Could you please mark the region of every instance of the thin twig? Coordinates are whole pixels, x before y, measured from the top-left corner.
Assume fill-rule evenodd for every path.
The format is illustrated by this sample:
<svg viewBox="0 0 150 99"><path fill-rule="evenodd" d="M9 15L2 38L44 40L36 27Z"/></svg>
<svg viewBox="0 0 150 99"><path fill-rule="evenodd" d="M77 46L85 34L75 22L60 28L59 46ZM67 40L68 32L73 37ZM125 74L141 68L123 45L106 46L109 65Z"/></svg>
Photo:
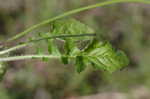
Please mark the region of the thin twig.
<svg viewBox="0 0 150 99"><path fill-rule="evenodd" d="M32 33L30 32L38 28L49 24L49 23L65 17L68 16L78 13L84 11L95 8L104 6L113 4L122 3L139 3L150 4L150 0L111 0L102 2L96 4L83 7L73 10L67 12L57 16L44 21L38 24L34 25L31 27L20 33L19 33L11 38L10 37L7 41L6 39L6 42L10 42L12 41L20 38L27 34Z"/></svg>
<svg viewBox="0 0 150 99"><path fill-rule="evenodd" d="M87 37L85 36L89 37L87 36L93 36L93 37L97 35L93 33L90 34L72 34L74 35L70 34L58 35L54 36L46 37L44 37L33 40L31 40L27 42L24 43L26 43L37 42L43 40L51 39L60 38L72 38L77 37L75 38L82 37Z"/></svg>
<svg viewBox="0 0 150 99"><path fill-rule="evenodd" d="M0 50L0 55L2 55L10 52L18 49L23 48L27 46L27 44L22 44L15 46L11 48L1 51Z"/></svg>

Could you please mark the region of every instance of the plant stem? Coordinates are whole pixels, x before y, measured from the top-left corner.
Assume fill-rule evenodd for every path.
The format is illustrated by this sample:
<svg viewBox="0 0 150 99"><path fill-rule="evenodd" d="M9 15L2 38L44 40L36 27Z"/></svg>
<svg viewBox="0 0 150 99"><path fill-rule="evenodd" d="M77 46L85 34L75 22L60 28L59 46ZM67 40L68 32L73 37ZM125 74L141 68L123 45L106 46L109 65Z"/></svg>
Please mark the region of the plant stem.
<svg viewBox="0 0 150 99"><path fill-rule="evenodd" d="M52 39L59 38L66 38L73 37L71 38L77 37L90 36L96 36L96 34L84 34L70 35L66 34L64 35L52 36L48 37L44 37L33 40L27 41L28 42L23 42L23 43L8 49L1 51L0 50L0 55L1 55L14 51L25 47L32 43L35 43L42 40Z"/></svg>
<svg viewBox="0 0 150 99"><path fill-rule="evenodd" d="M61 57L61 56L45 55L25 55L23 56L16 56L3 58L0 58L0 62L4 62L13 61L21 60L30 59L36 59L41 58L39 59L43 58L47 58L52 59L50 58L55 59L57 59Z"/></svg>
<svg viewBox="0 0 150 99"><path fill-rule="evenodd" d="M49 23L62 18L68 16L81 12L87 10L95 8L104 6L113 4L122 3L126 3L130 2L128 3L132 2L139 3L150 4L150 0L109 0L111 1L107 1L99 3L92 5L91 5L84 7L73 10L60 15L53 18L51 18L38 24L34 25L33 26L18 34L7 40L7 42L9 42L17 39L20 38L29 33L33 30L46 25L49 24Z"/></svg>
<svg viewBox="0 0 150 99"><path fill-rule="evenodd" d="M27 41L29 42L24 42L26 43L37 42L43 40L51 39L62 38L74 38L75 36L75 38L89 36L93 36L93 37L97 35L93 33L90 34L75 34L73 35L69 34L59 35L47 37L43 37L38 39Z"/></svg>
<svg viewBox="0 0 150 99"><path fill-rule="evenodd" d="M27 46L27 44L21 44L16 46L15 46L11 48L1 51L0 50L0 55L2 55L10 52L16 50Z"/></svg>

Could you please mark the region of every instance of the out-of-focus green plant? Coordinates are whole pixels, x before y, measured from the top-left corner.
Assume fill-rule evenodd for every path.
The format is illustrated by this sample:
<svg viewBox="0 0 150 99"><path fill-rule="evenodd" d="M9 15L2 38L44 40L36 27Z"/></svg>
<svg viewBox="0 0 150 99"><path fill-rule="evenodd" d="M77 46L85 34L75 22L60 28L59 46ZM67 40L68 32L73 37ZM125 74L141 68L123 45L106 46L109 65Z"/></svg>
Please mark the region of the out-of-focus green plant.
<svg viewBox="0 0 150 99"><path fill-rule="evenodd" d="M10 97L8 95L7 89L6 91L3 87L0 87L0 95L1 99L10 99Z"/></svg>
<svg viewBox="0 0 150 99"><path fill-rule="evenodd" d="M2 79L7 69L7 67L6 63L2 62L0 62L0 81Z"/></svg>

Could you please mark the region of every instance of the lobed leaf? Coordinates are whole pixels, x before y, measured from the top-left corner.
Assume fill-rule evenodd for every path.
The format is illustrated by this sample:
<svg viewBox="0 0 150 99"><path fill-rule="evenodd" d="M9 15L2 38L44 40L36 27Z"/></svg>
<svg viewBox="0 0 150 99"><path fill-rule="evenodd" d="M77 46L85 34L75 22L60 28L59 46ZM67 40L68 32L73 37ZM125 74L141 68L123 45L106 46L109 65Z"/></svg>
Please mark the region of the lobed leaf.
<svg viewBox="0 0 150 99"><path fill-rule="evenodd" d="M100 42L96 40L94 40L83 52L83 56L87 58L88 59L88 63L89 62L97 69L101 69L109 72L113 72L119 69L120 69L125 66L128 65L129 61L126 55L121 51L115 51L111 45L110 43L106 42Z"/></svg>

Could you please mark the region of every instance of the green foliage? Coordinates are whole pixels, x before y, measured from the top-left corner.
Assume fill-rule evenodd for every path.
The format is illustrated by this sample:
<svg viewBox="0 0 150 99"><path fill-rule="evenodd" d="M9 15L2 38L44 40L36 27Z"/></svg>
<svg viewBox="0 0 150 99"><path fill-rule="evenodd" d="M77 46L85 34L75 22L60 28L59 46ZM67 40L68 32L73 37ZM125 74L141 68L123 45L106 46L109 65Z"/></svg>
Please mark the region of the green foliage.
<svg viewBox="0 0 150 99"><path fill-rule="evenodd" d="M99 41L92 37L84 38L83 36L82 40L81 39L81 37L77 38L70 37L66 38L58 38L64 41L64 53L61 53L57 47L57 46L54 42L53 44L53 40L49 40L52 42L48 42L48 49L50 53L50 54L55 55L61 56L61 59L64 64L68 64L70 59L75 58L75 63L77 68L77 72L81 72L85 69L87 65L92 64L94 68L104 70L109 72L113 72L127 65L128 65L129 62L127 56L121 51L115 51L111 45L111 44L105 41ZM51 34L52 35L54 36L55 35L78 34L94 33L93 29L92 29L86 25L74 19L65 19L61 20L58 20L51 24L52 25ZM76 41L81 41L83 41L88 39L90 44L85 45L85 47L81 49L81 48L78 47Z"/></svg>
<svg viewBox="0 0 150 99"><path fill-rule="evenodd" d="M84 61L84 57L82 56L76 56L76 62L77 72L79 72L79 73L83 71L84 70L86 66Z"/></svg>
<svg viewBox="0 0 150 99"><path fill-rule="evenodd" d="M149 5L142 5L142 7L138 6L130 7L123 13L124 9L124 4L122 7L121 5L117 7L113 4L114 5L107 9L101 9L102 13L103 12L107 11L100 17L96 12L98 11L87 13L79 13L81 17L85 19L89 22L85 22L93 25L94 29L97 29L98 33L103 33L107 36L111 38L115 45L127 50L130 55L131 59L131 66L129 66L129 70L125 70L114 74L108 77L100 72L94 72L88 69L92 68L87 68L83 73L79 74L74 74L70 68L62 67L58 63L53 65L50 63L46 68L44 65L45 70L41 70L41 66L34 66L34 69L29 71L32 73L26 72L26 68L32 67L29 65L33 63L27 63L28 66L19 67L13 66L6 76L6 81L2 82L6 87L5 89L9 90L8 94L4 92L0 87L0 95L1 99L14 99L15 96L18 99L25 99L34 97L35 98L44 92L46 96L50 94L52 99L61 99L59 95L63 95L64 98L64 93L75 94L79 96L81 95L90 95L96 92L106 91L104 92L110 91L114 89L118 91L122 90L126 92L127 90L131 90L139 85L143 85L147 87L150 85L149 73L149 69L150 61L149 62L150 54L150 46L142 44L144 42L150 42L148 34L147 34L149 23L148 21L150 16L146 11L150 11L144 7ZM68 51L60 54L63 63L68 64L70 60L68 60L68 56L77 56L72 59L75 63L78 72L83 71L88 65L92 64L94 68L101 69L99 70L104 70L103 66L107 67L108 64L104 65L104 60L102 65L95 65L94 61L92 61L92 58L88 60L85 56L90 54L94 48L88 46L97 45L93 43L85 47L81 51L78 47L72 50L72 52ZM54 2L59 3L61 2L58 0L45 0L51 3L45 2L41 0L41 3L38 3L38 5L33 4L32 8L37 8L40 19L44 12L45 13L48 15L61 13L56 9L60 9L62 7L54 7L53 5L54 12L49 8L47 8L48 12L45 12L45 3L49 7L52 7L48 4L54 4L50 2ZM45 42L49 48L48 51L50 55L56 56L55 52L62 51L58 49L56 44L49 39L50 42ZM89 3L97 2L99 0L95 0L88 3L86 0L70 0L68 4L63 2L63 7L67 5L68 9L76 8L71 5L75 5L70 1L80 1L83 3L78 5L79 6L85 5ZM43 55L45 52L46 54L45 47L41 47L40 43L36 43L42 50L37 49L38 55ZM112 50L115 54L119 57L115 59L122 59L122 55L125 56L119 51ZM104 0L104 4L102 1L102 5L106 6L106 2L114 2L119 0ZM6 24L6 30L13 32L11 28L7 23L13 23L8 21ZM27 10L27 15L31 15L31 21L32 21L33 16L36 21L37 12L35 16L34 14L29 14ZM119 68L115 66L112 62L110 66L115 67L116 70L122 67L124 62L122 62ZM20 17L18 18L13 18L14 22L20 22ZM92 54L97 57L96 62L99 64L98 58L103 58L95 54ZM43 26L48 26L53 20L49 19L52 20L46 23L48 24L43 24ZM28 31L24 34L33 33L37 32ZM99 41L100 43L109 44L108 42ZM24 16L20 10L18 15ZM115 28L120 31L110 31ZM70 55L66 56L66 52L70 52ZM43 4L44 8L40 7L39 4ZM121 0L123 3L129 0ZM146 16L143 15L143 9L146 14ZM41 28L41 25L36 25L39 27L35 29ZM6 98L7 94L11 97ZM52 51L53 48L58 51ZM40 84L42 80L45 83ZM43 13L39 13L40 9ZM32 26L29 30L33 30ZM68 49L67 45L64 49ZM26 49L26 53L30 52ZM145 1L150 2L150 0L145 0ZM38 75L39 71L40 68L40 75ZM38 63L35 65L42 65ZM32 23L38 23L36 22L29 22ZM78 39L77 37L72 40ZM56 17L51 19L57 19ZM110 32L112 34L106 34ZM80 37L82 39L86 37ZM9 44L15 44L16 42ZM14 53L13 53L9 55L14 55ZM32 71L36 69L36 72ZM41 81L37 80L41 78ZM20 32L16 34L21 34ZM65 2L68 0L64 0ZM142 1L144 0L140 0L138 1ZM52 36L49 32L50 36ZM107 49L105 46L105 50ZM18 91L15 89L19 89Z"/></svg>
<svg viewBox="0 0 150 99"><path fill-rule="evenodd" d="M103 71L113 72L127 65L128 65L129 62L127 56L121 51L115 51L115 50L111 45L109 42L104 41L100 41L96 38L92 36L84 37L80 37L80 35L85 34L94 34L94 30L89 27L86 25L74 19L64 19L62 20L58 20L52 23L51 24L52 28L50 33L44 34L44 37L54 36L61 35L74 35L79 34L79 37L69 37L57 38L59 40L63 41L64 43L63 45L64 51L60 51L60 50L57 45L54 41L57 39L46 39L49 54L55 56L59 56L63 63L66 64L70 63L70 61L75 59L75 63L77 71L78 73L82 72L88 65L92 65L95 69L105 70ZM80 48L77 43L80 41L80 44L85 41L88 41L88 44L85 44L84 47Z"/></svg>
<svg viewBox="0 0 150 99"><path fill-rule="evenodd" d="M127 56L121 51L116 51L112 48L111 44L107 42L103 42L95 40L83 51L83 55L86 59L86 63L88 63L88 62L92 64L94 68L99 69L105 70L109 72L113 72L119 69L120 69L125 66L128 65L129 62Z"/></svg>
<svg viewBox="0 0 150 99"><path fill-rule="evenodd" d="M54 34L59 34L57 35L64 34L77 34L90 33L94 33L94 30L88 26L74 19L70 18L68 19L58 20L53 22L51 25L52 26L52 30L51 33Z"/></svg>
<svg viewBox="0 0 150 99"><path fill-rule="evenodd" d="M89 27L86 25L74 19L70 18L71 19L66 19L54 21L55 22L51 23L51 34L54 35L59 35L70 34L68 35L73 34L71 35L77 34L90 33L94 33L94 30ZM75 45L75 41L83 39L89 39L89 36L88 38L86 37L87 38L83 37L72 38L74 37L70 38L59 38L65 41L63 42L65 43L64 46L65 52L61 59L63 60L61 61L65 64L68 64L68 58L64 56L67 56L71 54L74 49L78 49L76 43ZM51 46L55 46L55 44L53 43L51 43ZM56 48L57 52L59 51Z"/></svg>
<svg viewBox="0 0 150 99"><path fill-rule="evenodd" d="M75 60L76 68L79 73L83 71L87 66L92 64L95 69L99 69L104 70L109 72L113 72L127 65L129 62L127 57L123 52L119 51L115 51L111 45L111 44L105 41L98 41L97 38L93 37L95 35L90 36L87 34L95 34L93 29L92 29L88 26L74 19L65 19L61 20L58 20L51 23L52 28L50 32L38 35L42 38L39 39L42 40L46 40L46 42L49 54L47 55L43 55L44 51L42 47L40 48L36 48L37 52L37 53L34 57L33 55L29 56L19 56L19 58L13 57L9 58L9 57L5 59L0 59L3 60L13 60L23 57L22 59L24 59L29 58L27 59L34 58L42 58L42 59L47 61L49 57L50 58L60 58L64 64L66 64L70 63L71 60ZM64 50L62 51L61 52L58 46L55 42L56 38L64 42L63 46ZM2 64L1 66L2 71L1 74L3 74L4 73L5 69ZM29 43L35 41L34 43L38 43L36 42L40 40L31 40L30 41L26 43ZM85 41L87 41L87 44L84 44L84 46L80 47L79 46ZM82 37L80 36L84 34L88 35L89 36ZM74 36L74 35L78 35L79 36Z"/></svg>
<svg viewBox="0 0 150 99"><path fill-rule="evenodd" d="M48 45L48 50L49 54L55 55L57 55L55 56L60 55L60 53L57 47L54 43L53 40L49 40L47 41Z"/></svg>
<svg viewBox="0 0 150 99"><path fill-rule="evenodd" d="M87 49L85 45L85 50L80 50L82 49L78 48L75 41L79 40L83 40L85 39L84 37L74 38L67 37L62 39L60 36L60 39L64 40L65 44L64 43L64 48L65 52L64 53L60 52L57 46L54 42L54 39L48 40L46 38L48 45L48 51L51 56L45 56L51 58L53 56L57 56L61 57L63 63L65 64L69 63L69 59L72 58L77 58L76 60L76 64L78 64L78 72L80 72L85 69L84 68L80 68L82 63L83 65L84 63L84 61L89 61L90 64L94 65L94 67L102 69L107 71L112 72L119 68L123 67L123 66L128 64L128 60L126 56L123 52L119 51L115 51L109 43L104 43L106 42L101 41L97 44L94 44L87 47ZM51 24L52 27L51 34L45 34L49 37L50 36L65 34L71 34L69 35L77 34L81 35L84 33L94 33L93 29L92 29L86 25L81 23L81 22L74 20L76 19L71 19L59 20L62 18L79 12L91 9L108 5L113 4L127 2L134 2L141 3L150 4L150 2L147 0L115 0L111 1L107 1L84 7L80 8L67 12L63 14L47 20L35 25L7 40L6 42L9 42L17 39L20 38L29 33L35 29L39 28L45 25ZM0 60L3 61L1 60L5 61L16 60L20 58L23 59L29 59L34 56L31 55L29 56L20 56L18 57L4 58ZM3 52L4 53L6 53L22 47L18 46ZM39 58L44 57L44 55L42 56L43 55L39 56L35 56L33 57ZM90 38L86 38L86 40L93 40ZM79 59L82 59L82 62L78 62ZM90 46L97 46L91 48ZM31 40L31 42L33 41L35 40ZM85 56L86 54L86 58Z"/></svg>

